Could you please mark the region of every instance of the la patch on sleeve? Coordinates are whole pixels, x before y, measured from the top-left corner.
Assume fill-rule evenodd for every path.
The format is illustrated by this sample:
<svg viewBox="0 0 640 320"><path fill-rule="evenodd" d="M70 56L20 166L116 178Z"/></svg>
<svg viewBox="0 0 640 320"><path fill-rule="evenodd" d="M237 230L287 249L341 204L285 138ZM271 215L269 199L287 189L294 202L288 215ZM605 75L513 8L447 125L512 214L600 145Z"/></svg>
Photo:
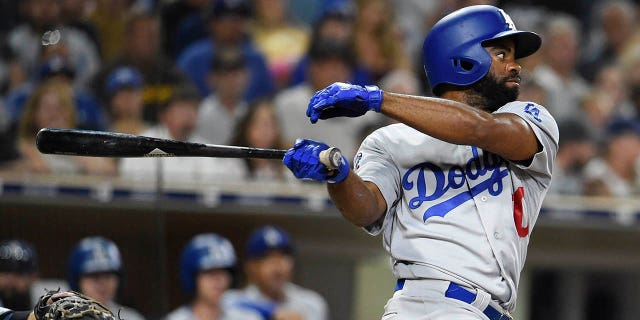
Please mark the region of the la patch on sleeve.
<svg viewBox="0 0 640 320"><path fill-rule="evenodd" d="M540 112L539 108L537 108L535 104L531 103L529 103L525 106L524 110L526 114L527 113L531 115L536 121L541 122L543 121L539 118Z"/></svg>

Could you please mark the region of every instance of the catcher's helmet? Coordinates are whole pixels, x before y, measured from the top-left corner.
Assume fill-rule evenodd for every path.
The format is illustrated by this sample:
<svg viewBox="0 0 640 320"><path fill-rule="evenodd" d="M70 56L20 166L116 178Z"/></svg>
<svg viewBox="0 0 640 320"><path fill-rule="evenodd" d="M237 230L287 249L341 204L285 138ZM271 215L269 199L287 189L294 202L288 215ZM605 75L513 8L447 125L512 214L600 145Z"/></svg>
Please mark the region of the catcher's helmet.
<svg viewBox="0 0 640 320"><path fill-rule="evenodd" d="M81 240L73 249L69 258L68 282L72 290L79 291L79 280L80 276L93 273L112 272L120 275L122 270L122 262L119 250L115 243L110 240L103 237L88 237Z"/></svg>
<svg viewBox="0 0 640 320"><path fill-rule="evenodd" d="M423 63L427 77L433 90L440 84L444 83L463 86L472 84L484 77L490 69L491 58L487 51L482 47L483 42L490 40L508 37L515 41L515 59L522 58L530 55L537 51L541 44L541 38L535 33L527 31L518 31L510 17L501 9L488 5L477 5L460 9L449 14L437 22L426 37L423 46Z"/></svg>
<svg viewBox="0 0 640 320"><path fill-rule="evenodd" d="M0 242L0 272L13 272L17 273L28 274L36 272L38 268L37 255L33 247L27 242L20 240L8 240Z"/></svg>
<svg viewBox="0 0 640 320"><path fill-rule="evenodd" d="M187 244L183 250L181 258L181 281L183 289L189 293L195 292L196 287L195 278L199 272L214 269L225 269L232 271L236 263L236 257L234 249L231 243L225 238L219 235L212 233L203 234L197 235Z"/></svg>

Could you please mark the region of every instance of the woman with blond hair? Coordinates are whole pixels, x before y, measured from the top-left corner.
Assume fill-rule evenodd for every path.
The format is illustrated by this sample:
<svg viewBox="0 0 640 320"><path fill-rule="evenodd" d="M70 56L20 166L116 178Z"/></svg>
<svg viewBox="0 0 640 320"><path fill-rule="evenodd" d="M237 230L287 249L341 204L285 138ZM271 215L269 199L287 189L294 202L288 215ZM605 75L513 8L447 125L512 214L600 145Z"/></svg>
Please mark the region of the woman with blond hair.
<svg viewBox="0 0 640 320"><path fill-rule="evenodd" d="M26 171L40 173L73 174L86 174L109 175L115 174L115 163L112 159L102 158L73 157L43 154L38 151L35 142L36 135L41 128L76 128L76 111L72 88L69 84L58 80L52 79L39 86L28 99L25 110L21 119L18 134L18 146L22 157L22 161Z"/></svg>

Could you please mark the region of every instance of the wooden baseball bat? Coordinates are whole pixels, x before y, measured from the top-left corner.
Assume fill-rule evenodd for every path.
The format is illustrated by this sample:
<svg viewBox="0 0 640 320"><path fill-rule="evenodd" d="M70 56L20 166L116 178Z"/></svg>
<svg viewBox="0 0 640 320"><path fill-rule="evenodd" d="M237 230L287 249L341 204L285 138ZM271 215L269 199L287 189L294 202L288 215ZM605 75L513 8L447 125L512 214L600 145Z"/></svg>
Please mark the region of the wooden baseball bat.
<svg viewBox="0 0 640 320"><path fill-rule="evenodd" d="M286 150L220 145L216 145L157 138L120 133L96 131L69 129L45 128L39 131L36 137L36 144L39 151L45 154L52 154L78 156L105 157L205 157L283 159ZM320 153L320 161L330 170L337 169L340 165L342 156L338 148L330 148Z"/></svg>

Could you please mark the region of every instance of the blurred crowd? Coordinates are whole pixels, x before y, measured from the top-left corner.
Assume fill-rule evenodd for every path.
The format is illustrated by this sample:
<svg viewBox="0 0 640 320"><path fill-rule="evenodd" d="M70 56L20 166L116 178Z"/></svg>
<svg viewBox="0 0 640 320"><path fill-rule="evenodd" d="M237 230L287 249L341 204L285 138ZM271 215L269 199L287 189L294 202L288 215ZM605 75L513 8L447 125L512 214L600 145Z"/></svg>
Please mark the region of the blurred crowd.
<svg viewBox="0 0 640 320"><path fill-rule="evenodd" d="M464 6L483 3L503 6L520 28L538 32L544 38L542 51L522 61L524 71L520 98L546 106L559 123L561 145L551 194L625 196L640 194L640 29L638 25L639 4L631 1L591 1L569 13L528 1L408 0L28 0L0 2L0 37L2 46L0 60L0 161L1 171L122 176L137 180L154 179L161 175L168 180L193 183L230 180L294 181L278 161L200 158L146 159L115 159L51 156L38 153L34 143L36 132L45 127L103 130L206 143L285 149L298 138L310 138L340 147L349 158L354 155L363 137L390 121L377 114L355 119L338 118L311 125L304 114L312 93L336 81L377 85L388 91L409 94L430 95L421 60L421 44L431 25L445 14Z"/></svg>
<svg viewBox="0 0 640 320"><path fill-rule="evenodd" d="M196 234L184 247L179 259L179 281L188 301L164 315L156 317L168 320L218 319L235 320L328 320L328 307L324 298L316 292L293 283L295 247L291 238L285 230L277 226L267 225L254 230L247 239L241 254L237 254L231 242L221 235L213 233ZM61 274L42 282L39 274L38 253L31 243L18 239L0 241L0 307L16 310L32 310L43 290L71 290L83 293L101 303L122 319L143 320L146 316L131 307L120 304L126 281L135 281L136 277L125 277L126 269L119 247L113 240L100 236L89 236L78 241L69 251L66 274ZM177 305L178 301L173 301L171 305ZM241 285L240 279L245 279Z"/></svg>

